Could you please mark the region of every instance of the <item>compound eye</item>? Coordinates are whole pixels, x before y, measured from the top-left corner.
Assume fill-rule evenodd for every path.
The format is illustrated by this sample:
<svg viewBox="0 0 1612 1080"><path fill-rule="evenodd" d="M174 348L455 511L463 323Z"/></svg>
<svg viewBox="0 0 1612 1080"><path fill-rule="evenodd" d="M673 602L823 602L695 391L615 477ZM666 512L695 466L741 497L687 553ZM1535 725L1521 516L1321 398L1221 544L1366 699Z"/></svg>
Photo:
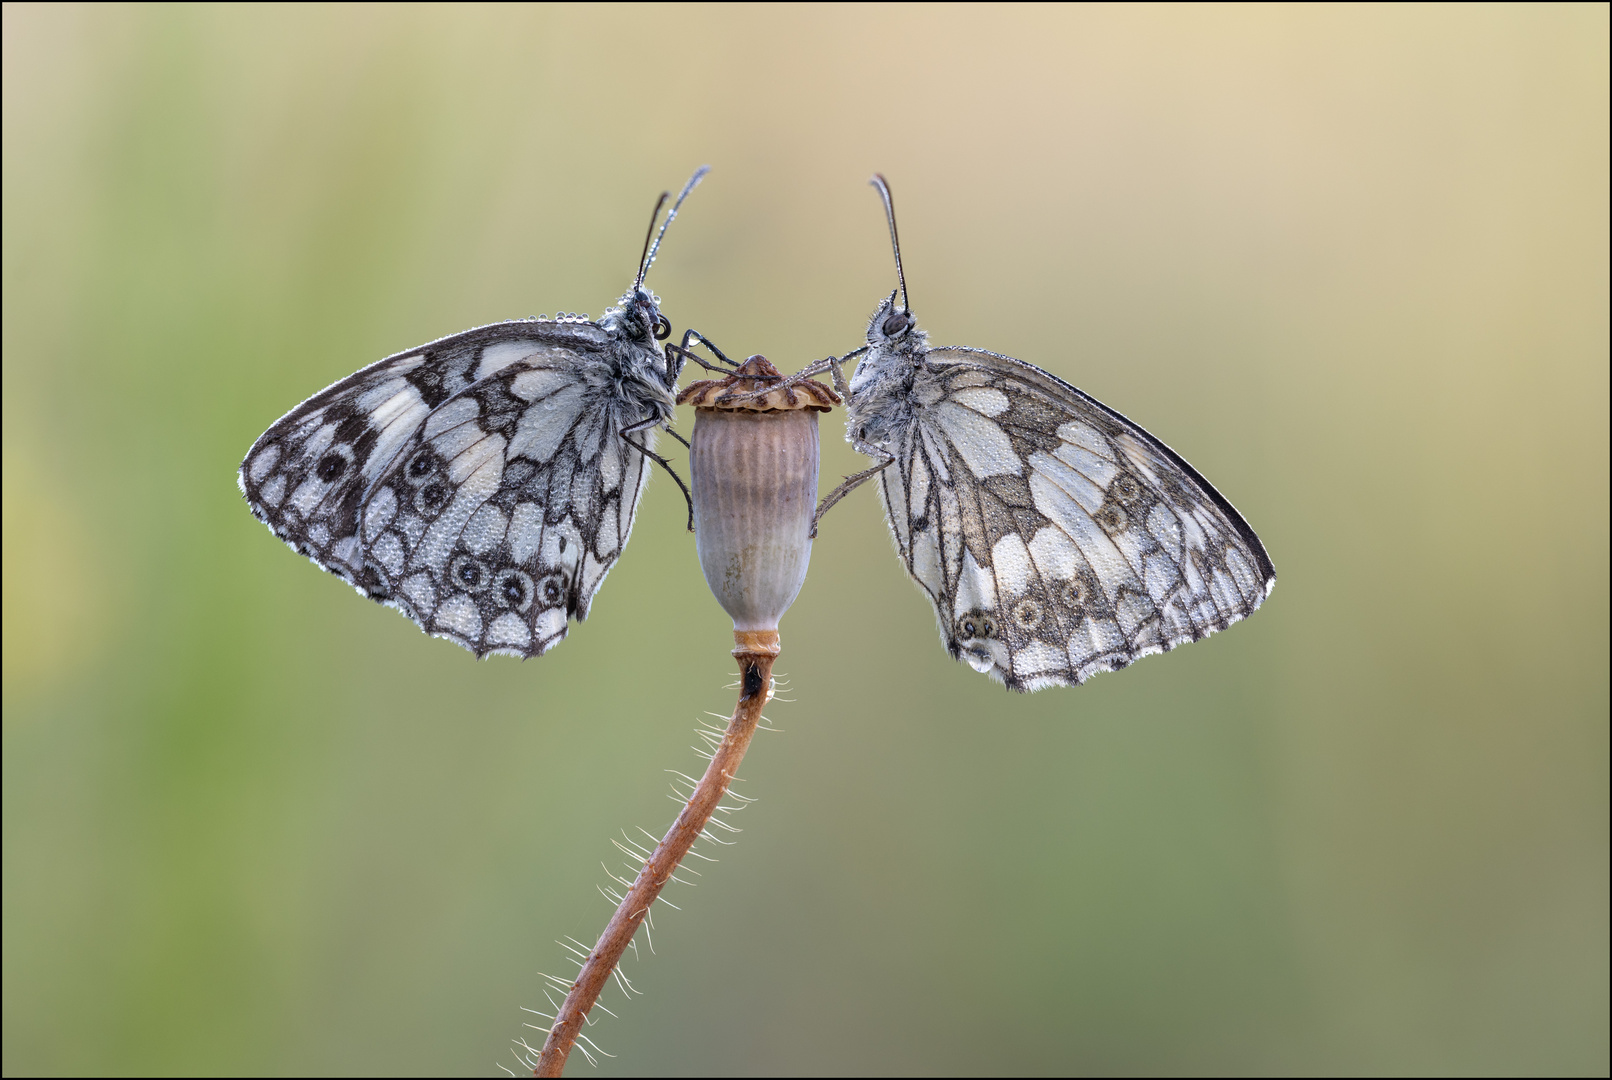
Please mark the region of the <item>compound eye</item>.
<svg viewBox="0 0 1612 1080"><path fill-rule="evenodd" d="M672 328L668 320L663 315L657 315L655 321L654 337L658 340L664 340L671 336Z"/></svg>
<svg viewBox="0 0 1612 1080"><path fill-rule="evenodd" d="M884 322L882 326L882 333L888 337L893 337L905 331L911 323L911 319L906 313L897 312L890 315Z"/></svg>

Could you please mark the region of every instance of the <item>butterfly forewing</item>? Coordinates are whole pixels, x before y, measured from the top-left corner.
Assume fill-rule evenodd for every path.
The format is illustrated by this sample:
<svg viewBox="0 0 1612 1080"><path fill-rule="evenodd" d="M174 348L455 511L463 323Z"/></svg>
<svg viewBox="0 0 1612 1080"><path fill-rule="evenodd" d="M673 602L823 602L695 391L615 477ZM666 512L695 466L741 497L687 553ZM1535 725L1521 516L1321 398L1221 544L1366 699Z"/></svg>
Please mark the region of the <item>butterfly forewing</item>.
<svg viewBox="0 0 1612 1080"><path fill-rule="evenodd" d="M1256 610L1274 582L1274 571L1258 539L1229 503L1176 454L1142 429L1066 383L1031 365L983 349L925 349L911 392L912 422L901 427L893 465L881 474L881 493L898 549L912 576L930 598L948 651L1018 690L1073 684L1222 629Z"/></svg>
<svg viewBox="0 0 1612 1080"><path fill-rule="evenodd" d="M427 630L476 651L537 655L565 637L569 618L585 618L593 595L622 550L647 476L644 457L621 437L621 429L645 417L640 402L623 397L613 377L611 334L584 320L524 320L477 328L381 361L319 393L276 423L252 446L239 478L253 512L295 548L381 602L397 607Z"/></svg>

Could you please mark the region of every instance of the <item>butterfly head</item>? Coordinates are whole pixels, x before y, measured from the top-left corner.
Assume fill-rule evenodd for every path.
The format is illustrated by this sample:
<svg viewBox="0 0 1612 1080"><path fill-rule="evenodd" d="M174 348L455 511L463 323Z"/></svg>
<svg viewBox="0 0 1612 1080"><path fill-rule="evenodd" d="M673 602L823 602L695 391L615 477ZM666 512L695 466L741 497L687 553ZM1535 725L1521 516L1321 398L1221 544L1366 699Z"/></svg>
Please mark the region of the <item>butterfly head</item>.
<svg viewBox="0 0 1612 1080"><path fill-rule="evenodd" d="M896 293L880 302L869 323L865 349L848 385L854 400L864 398L876 387L896 388L910 385L916 368L920 366L927 347L927 334L918 327L910 311L896 303Z"/></svg>
<svg viewBox="0 0 1612 1080"><path fill-rule="evenodd" d="M664 340L671 335L671 323L660 313L658 297L641 286L635 286L601 317L600 326L608 331L618 334L634 344L649 347L651 339Z"/></svg>
<svg viewBox="0 0 1612 1080"><path fill-rule="evenodd" d="M896 302L897 293L893 292L890 296L882 301L870 320L867 335L867 343L870 349L901 351L922 350L925 346L927 335L917 327L916 321L911 312L903 305L898 306Z"/></svg>

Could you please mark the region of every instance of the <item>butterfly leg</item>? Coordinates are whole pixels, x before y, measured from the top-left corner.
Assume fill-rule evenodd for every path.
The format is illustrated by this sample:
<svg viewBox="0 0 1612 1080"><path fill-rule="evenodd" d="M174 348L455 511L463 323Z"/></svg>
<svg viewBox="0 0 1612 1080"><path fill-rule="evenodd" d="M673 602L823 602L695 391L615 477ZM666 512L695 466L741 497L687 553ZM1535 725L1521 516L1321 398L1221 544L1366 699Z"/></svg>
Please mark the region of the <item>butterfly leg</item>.
<svg viewBox="0 0 1612 1080"><path fill-rule="evenodd" d="M736 368L742 365L727 357L718 347L702 334L690 328L684 334L685 349L690 338L697 338L700 344L708 349L722 362Z"/></svg>
<svg viewBox="0 0 1612 1080"><path fill-rule="evenodd" d="M868 350L864 347L839 358L831 356L814 362L779 382L761 387L746 394L736 396L730 399L735 402L758 398L779 389L786 390L826 371L832 374L836 389L842 400L849 400L849 389L840 366L846 361Z"/></svg>
<svg viewBox="0 0 1612 1080"><path fill-rule="evenodd" d="M706 347L722 362L736 369L740 365L723 354L721 350L696 330L688 329L683 336L682 345L674 345L668 342L663 346L667 359L667 371L674 379L679 372L683 362L691 361L709 371L725 375L730 373L725 369L712 364L692 351L690 347L691 342L696 342ZM675 360L676 368L672 367Z"/></svg>
<svg viewBox="0 0 1612 1080"><path fill-rule="evenodd" d="M688 349L668 342L663 347L666 356L668 376L674 381L680 373L683 364L690 361L709 371L725 375L729 373L727 369L714 365Z"/></svg>
<svg viewBox="0 0 1612 1080"><path fill-rule="evenodd" d="M830 357L819 363L827 364L836 389L843 401L849 402L851 397L850 390L842 369L842 364L866 350L866 346L840 358Z"/></svg>
<svg viewBox="0 0 1612 1080"><path fill-rule="evenodd" d="M691 492L683 480L675 471L668 460L629 438L630 435L652 428L662 421L656 419L650 419L621 430L621 439L645 456L661 465L672 477L684 495L688 509L688 518L687 531L694 532L694 511Z"/></svg>
<svg viewBox="0 0 1612 1080"><path fill-rule="evenodd" d="M712 342L702 334L695 330L690 329L685 332L683 348L686 350L691 339L697 339L698 343L702 345L710 351L723 363L735 368L742 366L728 357Z"/></svg>
<svg viewBox="0 0 1612 1080"><path fill-rule="evenodd" d="M814 515L809 536L816 539L819 521L837 502L863 483L877 475L890 465L896 461L895 457L874 446L854 439L853 447L860 452L881 461L874 466L848 477L822 500Z"/></svg>
<svg viewBox="0 0 1612 1080"><path fill-rule="evenodd" d="M837 362L837 358L830 357L815 361L786 378L782 386L790 386L804 380L821 374L828 370L832 364Z"/></svg>
<svg viewBox="0 0 1612 1080"><path fill-rule="evenodd" d="M843 399L849 399L849 389L843 374L842 365L867 351L867 346L863 346L841 357L830 356L812 363L793 375L789 376L782 385L787 388L807 379L827 372L831 374L836 389Z"/></svg>

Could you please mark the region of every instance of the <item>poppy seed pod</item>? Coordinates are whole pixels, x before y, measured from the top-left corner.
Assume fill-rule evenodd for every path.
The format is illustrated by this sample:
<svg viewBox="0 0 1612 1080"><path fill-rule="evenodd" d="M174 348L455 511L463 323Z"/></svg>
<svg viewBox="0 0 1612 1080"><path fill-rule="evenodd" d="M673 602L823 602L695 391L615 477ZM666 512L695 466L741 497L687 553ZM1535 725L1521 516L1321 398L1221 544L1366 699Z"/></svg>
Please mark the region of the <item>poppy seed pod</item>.
<svg viewBox="0 0 1612 1080"><path fill-rule="evenodd" d="M697 551L708 586L732 619L741 649L777 653L777 624L800 590L809 564L811 524L815 508L819 460L818 412L828 412L840 399L825 385L809 380L784 388L782 375L762 356L754 356L726 379L695 382L682 391L677 402L697 407L690 452Z"/></svg>

